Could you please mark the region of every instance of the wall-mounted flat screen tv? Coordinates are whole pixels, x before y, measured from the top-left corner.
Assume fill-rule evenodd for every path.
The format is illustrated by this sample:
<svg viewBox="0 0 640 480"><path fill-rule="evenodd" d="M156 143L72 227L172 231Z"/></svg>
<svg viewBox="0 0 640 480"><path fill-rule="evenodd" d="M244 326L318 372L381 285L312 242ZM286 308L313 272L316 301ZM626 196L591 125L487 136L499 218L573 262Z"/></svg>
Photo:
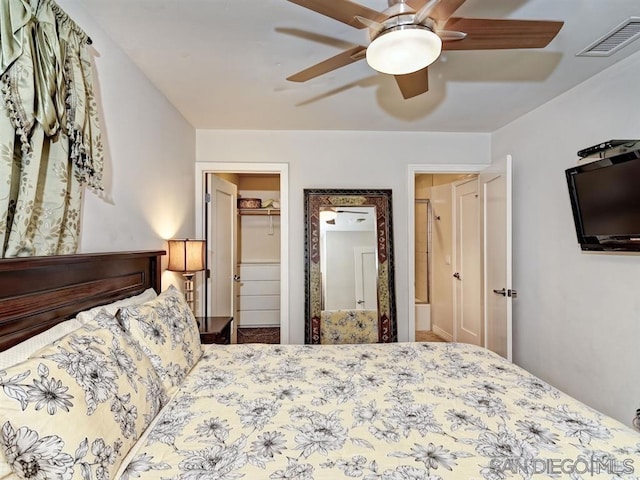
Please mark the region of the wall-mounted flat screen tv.
<svg viewBox="0 0 640 480"><path fill-rule="evenodd" d="M640 149L608 158L604 158L567 169L566 173L577 237L582 250L609 251L640 251Z"/></svg>

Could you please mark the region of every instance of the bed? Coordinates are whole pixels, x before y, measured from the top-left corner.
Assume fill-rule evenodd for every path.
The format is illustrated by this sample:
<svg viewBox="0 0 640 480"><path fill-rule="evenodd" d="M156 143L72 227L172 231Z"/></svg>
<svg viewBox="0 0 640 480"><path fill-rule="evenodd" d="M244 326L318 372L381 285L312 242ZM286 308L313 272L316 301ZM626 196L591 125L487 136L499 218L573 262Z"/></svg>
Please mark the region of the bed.
<svg viewBox="0 0 640 480"><path fill-rule="evenodd" d="M200 345L197 326L180 293L170 288L160 293L160 257L163 252L134 252L0 261L0 350L0 357L74 321L73 329L29 353L21 351L21 361L0 368L0 478L113 479L318 479L359 478L367 480L550 478L640 478L640 433L588 407L489 351L468 345L451 343L408 343L337 345Z"/></svg>

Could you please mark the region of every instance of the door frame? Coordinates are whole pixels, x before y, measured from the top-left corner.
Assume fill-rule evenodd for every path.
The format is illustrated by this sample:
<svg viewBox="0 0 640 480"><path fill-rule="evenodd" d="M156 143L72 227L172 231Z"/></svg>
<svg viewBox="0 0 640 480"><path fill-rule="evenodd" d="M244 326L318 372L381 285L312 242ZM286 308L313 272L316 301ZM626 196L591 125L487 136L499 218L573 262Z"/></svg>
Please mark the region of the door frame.
<svg viewBox="0 0 640 480"><path fill-rule="evenodd" d="M280 339L282 344L289 344L289 246L288 242L289 236L288 228L289 224L288 218L289 214L288 169L289 165L285 163L246 163L224 162L195 162L195 199L196 221L196 235L200 238L204 238L204 213L206 173L227 173L279 174L280 184L280 297ZM197 308L202 308L201 302L204 285L199 285L198 303Z"/></svg>
<svg viewBox="0 0 640 480"><path fill-rule="evenodd" d="M487 185L486 176L492 175L491 182L499 174L504 174L506 182L505 189L507 198L505 215L506 219L505 227L506 239L506 271L504 288L513 293L513 220L512 214L513 204L513 159L510 153L491 163L495 168L489 167L479 175L479 187L482 203L482 223L483 263L488 257L488 235L487 210L488 206L487 197ZM505 296L506 308L507 360L513 362L513 294L509 294ZM483 307L484 318L488 320L489 304L488 297L494 292L490 292L489 272L487 268L483 268L483 284L484 288ZM489 345L488 335L489 331L489 322L485 319L485 348Z"/></svg>
<svg viewBox="0 0 640 480"><path fill-rule="evenodd" d="M407 250L408 266L407 270L408 278L407 300L408 310L408 340L411 342L415 341L415 243L415 176L418 174L478 174L492 164L488 163L486 164L409 164L407 168L408 175L407 182L407 207L408 217Z"/></svg>

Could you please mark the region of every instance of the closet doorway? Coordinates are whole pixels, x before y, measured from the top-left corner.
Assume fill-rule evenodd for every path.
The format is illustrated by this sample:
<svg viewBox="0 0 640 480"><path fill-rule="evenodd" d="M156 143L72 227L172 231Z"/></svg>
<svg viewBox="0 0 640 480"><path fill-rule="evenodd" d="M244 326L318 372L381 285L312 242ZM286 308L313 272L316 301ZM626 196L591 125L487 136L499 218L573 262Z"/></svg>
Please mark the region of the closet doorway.
<svg viewBox="0 0 640 480"><path fill-rule="evenodd" d="M196 175L199 180L196 190L199 206L197 231L207 242L207 260L211 273L199 287L198 303L207 316L230 315L234 318L232 325L232 342L248 342L289 343L288 292L288 166L284 164L250 164L197 162ZM224 187L230 185L229 191L235 190L235 198L228 202ZM228 214L227 202L232 204L232 214ZM218 198L220 184L223 199Z"/></svg>
<svg viewBox="0 0 640 480"><path fill-rule="evenodd" d="M235 317L237 289L237 283L228 279L236 279L237 271L237 184L227 180L221 175L209 173L206 175L205 202L205 230L207 275L205 279L204 298L204 317L215 316ZM231 342L235 344L237 337L237 322L233 322L231 330Z"/></svg>

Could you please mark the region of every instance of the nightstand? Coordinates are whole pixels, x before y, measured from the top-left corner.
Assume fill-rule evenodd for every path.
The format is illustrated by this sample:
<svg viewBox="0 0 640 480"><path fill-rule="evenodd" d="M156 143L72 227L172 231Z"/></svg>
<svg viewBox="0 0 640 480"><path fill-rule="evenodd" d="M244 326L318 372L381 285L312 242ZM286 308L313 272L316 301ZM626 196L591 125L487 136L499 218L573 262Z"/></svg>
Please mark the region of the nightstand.
<svg viewBox="0 0 640 480"><path fill-rule="evenodd" d="M234 317L226 316L209 316L207 317L195 317L199 324L200 336L201 342L204 344L230 344L231 336L231 323Z"/></svg>

